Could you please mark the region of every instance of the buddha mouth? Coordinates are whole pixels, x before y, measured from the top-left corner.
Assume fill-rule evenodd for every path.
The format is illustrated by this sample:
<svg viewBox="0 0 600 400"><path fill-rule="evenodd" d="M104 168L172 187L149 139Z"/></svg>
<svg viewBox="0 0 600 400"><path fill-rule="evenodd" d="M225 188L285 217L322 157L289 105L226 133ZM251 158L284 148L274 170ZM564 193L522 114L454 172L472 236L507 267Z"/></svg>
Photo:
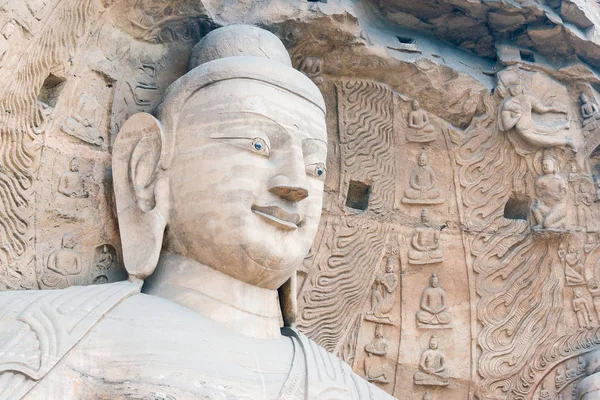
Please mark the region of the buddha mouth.
<svg viewBox="0 0 600 400"><path fill-rule="evenodd" d="M280 228L287 230L294 230L298 229L301 219L299 214L295 213L289 213L285 211L279 207L275 206L265 206L253 205L251 208L252 211L262 217L268 222Z"/></svg>

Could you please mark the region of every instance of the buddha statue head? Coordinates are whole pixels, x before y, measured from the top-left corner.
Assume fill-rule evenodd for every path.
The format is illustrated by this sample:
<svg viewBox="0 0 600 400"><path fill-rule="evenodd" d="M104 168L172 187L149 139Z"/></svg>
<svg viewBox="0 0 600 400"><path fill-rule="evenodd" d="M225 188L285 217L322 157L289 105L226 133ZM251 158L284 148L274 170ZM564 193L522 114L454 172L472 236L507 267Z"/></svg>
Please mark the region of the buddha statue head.
<svg viewBox="0 0 600 400"><path fill-rule="evenodd" d="M324 185L327 144L324 100L319 90L311 80L293 68L285 47L275 35L253 26L233 25L211 31L193 49L188 72L169 87L155 117L146 113L135 114L124 124L114 144L113 159L114 183L124 262L131 279L145 279L155 270L161 251L182 256L251 285L267 289L277 289L295 276L295 271L308 252L316 233L321 212Z"/></svg>

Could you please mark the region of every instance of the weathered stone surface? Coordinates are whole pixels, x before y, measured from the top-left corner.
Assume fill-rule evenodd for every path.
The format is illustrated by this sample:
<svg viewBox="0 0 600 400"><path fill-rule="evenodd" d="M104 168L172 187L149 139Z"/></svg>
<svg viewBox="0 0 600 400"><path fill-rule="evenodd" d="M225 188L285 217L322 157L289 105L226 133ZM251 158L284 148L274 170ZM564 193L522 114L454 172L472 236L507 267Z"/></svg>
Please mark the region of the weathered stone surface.
<svg viewBox="0 0 600 400"><path fill-rule="evenodd" d="M0 398L20 398L46 372L49 378L28 394L32 398L81 398L94 393L107 397L129 393L163 399L198 398L184 372L168 386L152 375L168 362L193 371L195 360L179 361L178 354L200 354L219 370L235 375L257 362L272 365L272 378L263 386L268 399L280 395L279 379L291 373L296 346L316 346L302 335L292 341L279 335L279 323L296 321L299 331L348 364L339 370L355 373L398 399L591 399L598 395L600 331L600 116L599 107L600 7L595 1L380 0L276 1L224 0L6 0L0 3L0 252L0 284L2 303L0 334L0 382ZM181 135L191 138L173 148L160 145L162 128L171 122L160 105L174 91L185 91L181 79L190 68L217 55L192 53L193 46L211 30L234 24L255 24L277 35L290 56L291 65L313 82L325 101L327 146L322 208L293 189L283 201L302 205L307 234L274 247L256 245L262 236L263 216L251 214L246 221L229 206L244 197L234 190L251 181L258 188L266 188L267 176L249 175L254 161L236 153L229 163L216 161L218 153L203 153L203 159L157 165L159 157L192 149L203 126L230 121L210 109L235 105L235 96L265 96L273 101L273 119L293 114L299 129L313 114L283 93L264 93L231 81L218 83L168 113L181 113ZM14 352L17 331L35 325L37 305L61 301L71 310L56 308L58 326L80 323L50 355L29 356L38 343L24 332L23 351ZM89 356L108 375L91 379L96 389L85 394L64 383L65 371L82 376ZM205 290L203 299L176 300L160 283L162 278ZM260 321L234 312L215 312L221 303L240 300L262 309ZM237 269L235 248L250 242L262 261L250 269ZM230 378L198 379L208 397L221 395ZM76 294L89 300L90 318L108 315L95 326L67 297ZM127 386L122 376L141 372L123 364L148 361L148 376ZM140 285L122 282L128 276L146 280L145 292L179 301L196 313L165 299L137 294ZM153 180L166 169L181 181L168 192ZM228 199L210 197L227 173L233 194ZM207 348L185 335L184 329L207 329ZM117 144L140 133L149 134L136 151ZM268 39L254 55L277 59L283 48L272 54ZM300 261L296 288L283 284ZM182 261L179 256L208 262L206 269ZM276 265L280 273L267 278L258 271ZM106 356L126 347L121 364ZM170 318L146 319L147 307ZM163 246L178 256L158 261ZM270 220L269 227L285 233L285 223ZM232 56L249 46L223 46ZM246 349L255 347L264 358L252 359ZM259 373L247 388L260 391ZM127 335L148 336L136 346ZM226 362L240 355L241 364L234 368ZM244 113L261 106L248 100ZM69 350L79 334L82 348ZM218 226L234 233L230 242ZM131 171L137 171L138 182L131 186ZM236 65L219 73L235 75ZM275 304L279 287L283 310ZM257 345L253 335L271 340ZM142 218L153 209L153 220ZM258 128L245 122L239 128Z"/></svg>

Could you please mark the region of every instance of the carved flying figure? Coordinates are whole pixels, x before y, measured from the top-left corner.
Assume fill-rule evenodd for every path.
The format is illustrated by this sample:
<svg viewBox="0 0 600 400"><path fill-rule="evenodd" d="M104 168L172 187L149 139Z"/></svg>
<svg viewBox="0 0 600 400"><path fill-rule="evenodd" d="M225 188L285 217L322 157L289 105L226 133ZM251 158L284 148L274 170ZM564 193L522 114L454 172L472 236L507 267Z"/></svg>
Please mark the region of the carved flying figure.
<svg viewBox="0 0 600 400"><path fill-rule="evenodd" d="M439 386L447 386L449 383L449 374L444 353L438 349L438 341L436 336L432 335L429 342L429 348L422 352L419 365L420 371L414 373L414 385Z"/></svg>
<svg viewBox="0 0 600 400"><path fill-rule="evenodd" d="M392 372L386 362L386 356L388 351L389 345L383 334L384 325L377 324L375 330L375 337L370 343L365 346L365 352L368 354L364 361L364 365L365 375L368 381L380 383L390 383L390 376Z"/></svg>
<svg viewBox="0 0 600 400"><path fill-rule="evenodd" d="M573 298L572 305L580 328L584 328L589 329L592 327L593 319L592 319L588 304L586 300L582 295L579 288L573 288Z"/></svg>
<svg viewBox="0 0 600 400"><path fill-rule="evenodd" d="M430 281L430 286L424 289L421 298L420 307L421 309L417 311L416 316L419 327L432 329L449 327L451 320L451 316L447 309L448 309L447 297L444 289L438 286L439 284L438 276L436 274L432 274Z"/></svg>
<svg viewBox="0 0 600 400"><path fill-rule="evenodd" d="M576 150L572 137L559 134L570 128L567 109L564 105L556 101L549 105L545 105L537 98L534 95L525 93L521 82L519 81L508 87L509 96L503 102L500 107L499 116L499 127L501 132L509 131L512 129L524 140L531 145L538 147L571 147L575 152ZM540 114L552 113L565 115L564 120L557 124L553 125L540 124L535 122L532 113L534 112Z"/></svg>
<svg viewBox="0 0 600 400"><path fill-rule="evenodd" d="M565 229L567 213L568 185L564 177L558 174L554 158L546 153L543 158L542 163L543 174L538 177L535 182L535 192L536 198L531 207L536 224L532 229L537 230L549 229L552 230L560 230Z"/></svg>
<svg viewBox="0 0 600 400"><path fill-rule="evenodd" d="M398 277L394 269L394 262L392 257L388 257L384 274L376 277L371 290L371 310L366 313L365 319L374 322L386 324L392 324L393 321L389 314L394 305L396 296L396 290L399 282Z"/></svg>
<svg viewBox="0 0 600 400"><path fill-rule="evenodd" d="M427 165L427 156L425 151L421 151L418 157L418 165L413 168L409 182L410 187L405 190L405 194L402 200L403 203L414 204L440 204L444 202L444 200L441 196L441 190L435 187L436 183L436 175L431 167Z"/></svg>
<svg viewBox="0 0 600 400"><path fill-rule="evenodd" d="M59 179L58 186L58 192L70 198L78 199L82 198L86 198L90 195L85 189L83 177L81 175L79 171L79 161L78 157L74 157L71 161L69 171L64 172Z"/></svg>
<svg viewBox="0 0 600 400"><path fill-rule="evenodd" d="M585 93L581 93L580 98L582 104L580 109L582 117L583 133L586 138L589 136L590 132L596 129L600 126L599 119L600 121L600 110L597 104L589 100L589 99Z"/></svg>
<svg viewBox="0 0 600 400"><path fill-rule="evenodd" d="M434 126L431 125L426 111L421 109L417 100L413 100L411 104L412 108L408 116L408 130L406 136L406 140L409 142L415 142L424 143L434 141L436 138L436 132Z"/></svg>
<svg viewBox="0 0 600 400"><path fill-rule="evenodd" d="M157 117L142 112L134 115L123 125L114 144L113 161L114 186L124 263L129 274L129 281L36 293L0 292L0 348L21 333L23 340L12 340L8 352L0 352L0 397L15 399L70 399L123 397L150 398L167 390L172 398L317 399L334 392L338 398L360 400L393 398L353 373L351 368L294 329L296 314L296 270L308 252L318 229L323 197L327 141L324 100L314 82L293 68L284 46L275 35L253 26L233 25L212 31L193 48L189 72L168 87ZM32 356L15 362L14 353Z"/></svg>
<svg viewBox="0 0 600 400"><path fill-rule="evenodd" d="M409 263L418 265L421 264L431 264L438 263L443 261L443 251L440 247L440 238L441 234L439 229L432 227L429 215L429 211L426 209L421 210L421 226L416 228L412 236L408 256Z"/></svg>

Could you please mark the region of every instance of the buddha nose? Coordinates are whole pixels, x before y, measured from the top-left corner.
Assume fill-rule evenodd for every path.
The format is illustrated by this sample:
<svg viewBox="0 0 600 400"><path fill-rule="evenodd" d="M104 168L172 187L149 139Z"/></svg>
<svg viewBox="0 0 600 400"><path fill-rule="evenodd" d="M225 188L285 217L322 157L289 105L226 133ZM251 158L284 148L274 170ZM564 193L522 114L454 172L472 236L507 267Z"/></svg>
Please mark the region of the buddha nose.
<svg viewBox="0 0 600 400"><path fill-rule="evenodd" d="M269 183L269 191L274 194L284 199L289 201L298 202L303 200L308 197L308 190L301 185L293 181L288 177L284 175L278 175L273 177Z"/></svg>

